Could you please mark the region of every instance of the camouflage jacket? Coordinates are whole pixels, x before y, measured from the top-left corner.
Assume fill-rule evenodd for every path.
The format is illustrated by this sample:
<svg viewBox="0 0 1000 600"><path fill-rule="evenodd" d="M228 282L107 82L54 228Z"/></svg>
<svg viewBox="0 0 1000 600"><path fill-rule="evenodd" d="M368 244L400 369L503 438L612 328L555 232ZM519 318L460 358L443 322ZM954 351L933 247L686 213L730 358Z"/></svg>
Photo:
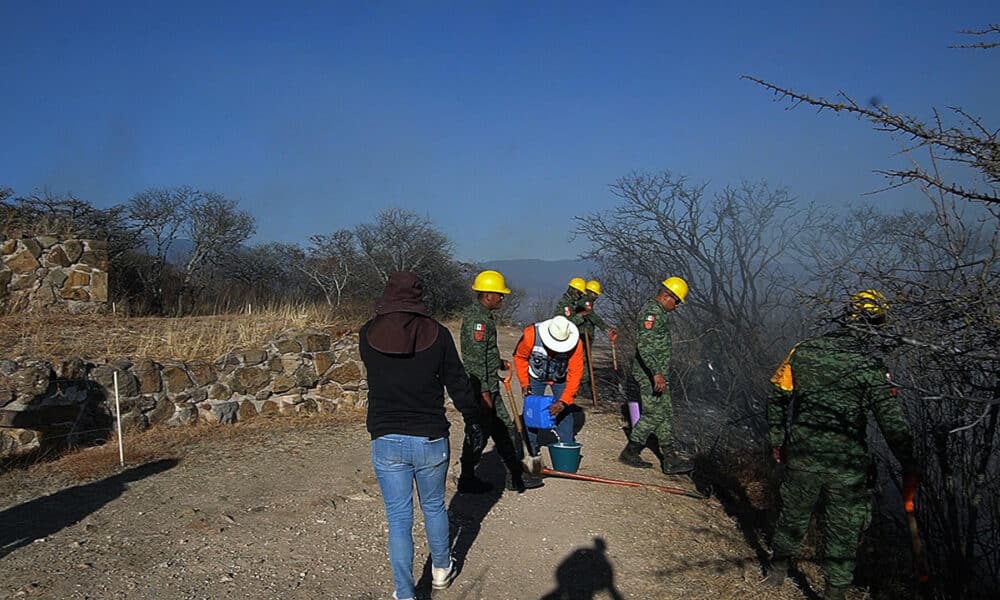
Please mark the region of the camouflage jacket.
<svg viewBox="0 0 1000 600"><path fill-rule="evenodd" d="M789 468L826 473L861 473L867 471L869 462L866 438L869 416L873 415L891 449L906 469L913 467L912 441L899 399L883 361L866 350L862 341L847 328L798 343L791 351L770 380L773 385L768 407L769 433L771 446L785 446Z"/></svg>
<svg viewBox="0 0 1000 600"><path fill-rule="evenodd" d="M669 317L668 312L654 299L650 299L643 306L640 312L637 327L636 358L633 368L637 375L639 371L651 378L654 374L660 374L665 377L668 371L672 350Z"/></svg>
<svg viewBox="0 0 1000 600"><path fill-rule="evenodd" d="M564 316L579 327L583 324L584 318L579 311L584 310L583 301L588 299L575 290L570 289L560 298L556 306L553 316Z"/></svg>
<svg viewBox="0 0 1000 600"><path fill-rule="evenodd" d="M490 310L475 302L466 308L463 313L460 337L462 360L476 394L486 391L499 393L499 377L497 372L502 366L497 343L497 332L493 316Z"/></svg>

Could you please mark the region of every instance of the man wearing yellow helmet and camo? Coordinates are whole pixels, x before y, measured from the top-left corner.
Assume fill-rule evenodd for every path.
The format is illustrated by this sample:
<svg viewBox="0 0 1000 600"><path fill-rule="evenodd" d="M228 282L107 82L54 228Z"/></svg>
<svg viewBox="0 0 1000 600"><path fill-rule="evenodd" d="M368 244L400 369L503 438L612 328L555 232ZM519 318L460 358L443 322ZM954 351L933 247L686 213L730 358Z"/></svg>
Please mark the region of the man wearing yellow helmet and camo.
<svg viewBox="0 0 1000 600"><path fill-rule="evenodd" d="M513 420L500 396L498 371L511 369L509 361L501 360L498 348L496 328L492 312L501 306L504 296L510 292L501 273L488 269L478 274L472 286L478 299L463 311L460 339L462 359L476 398L480 401L483 429L493 439L496 449L507 469L507 489L518 492L539 487L543 484L540 478L522 472L520 464L523 451ZM464 493L484 493L493 489L490 484L476 477L475 469L481 459L482 451L464 443L460 460L461 472L458 482L458 491Z"/></svg>
<svg viewBox="0 0 1000 600"><path fill-rule="evenodd" d="M772 568L765 583L780 588L804 537L818 499L825 497L824 529L826 590L825 599L843 600L853 577L857 547L871 517L871 500L866 481L870 463L866 440L869 419L872 414L894 454L900 461L904 474L904 502L912 507L918 480L911 439L902 407L883 361L869 348L866 332L884 324L889 306L881 292L869 289L853 295L840 326L825 334L803 341L794 346L773 376L768 408L769 432L773 460L788 466L780 491L782 505L773 540Z"/></svg>
<svg viewBox="0 0 1000 600"><path fill-rule="evenodd" d="M597 299L602 293L602 286L596 279L585 282L585 291L572 310L572 316L568 317L579 328L581 339L585 339L584 369L578 395L583 396L591 396L590 365L593 351L592 347L596 330L608 331L611 336L618 334L613 328L609 328L605 321L595 312L594 305ZM561 305L556 309L556 316L561 315L566 316L566 307Z"/></svg>
<svg viewBox="0 0 1000 600"><path fill-rule="evenodd" d="M657 437L662 473L670 475L684 473L692 470L688 464L676 456L673 444L673 409L666 377L670 364L672 346L668 314L685 301L688 293L688 284L681 277L670 277L661 283L656 296L644 303L639 316L635 358L633 362L632 375L638 384L641 401L642 413L631 432L628 443L619 456L619 461L627 465L640 468L650 468L652 464L642 459L640 454L652 434Z"/></svg>

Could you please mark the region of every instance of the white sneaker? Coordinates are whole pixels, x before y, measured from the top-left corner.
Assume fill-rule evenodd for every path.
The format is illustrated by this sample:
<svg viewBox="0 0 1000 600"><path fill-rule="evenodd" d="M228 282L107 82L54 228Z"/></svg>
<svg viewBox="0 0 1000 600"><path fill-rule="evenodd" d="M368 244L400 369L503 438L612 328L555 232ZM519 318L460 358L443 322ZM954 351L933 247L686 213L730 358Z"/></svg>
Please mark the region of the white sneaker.
<svg viewBox="0 0 1000 600"><path fill-rule="evenodd" d="M414 597L403 599L398 598L395 591L393 593L393 600L416 600Z"/></svg>
<svg viewBox="0 0 1000 600"><path fill-rule="evenodd" d="M449 566L446 568L440 568L432 567L431 571L432 577L432 587L435 589L445 589L450 585L455 575L454 566L455 568L454 560L449 557Z"/></svg>

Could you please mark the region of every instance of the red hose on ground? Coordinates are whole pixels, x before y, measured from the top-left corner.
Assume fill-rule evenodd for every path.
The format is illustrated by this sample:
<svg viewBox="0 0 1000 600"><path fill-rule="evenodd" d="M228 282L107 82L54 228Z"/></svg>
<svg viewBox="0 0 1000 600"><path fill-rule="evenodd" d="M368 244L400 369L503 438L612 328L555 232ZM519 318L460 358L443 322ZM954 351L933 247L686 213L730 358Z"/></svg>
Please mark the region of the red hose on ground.
<svg viewBox="0 0 1000 600"><path fill-rule="evenodd" d="M542 468L541 473L544 476L556 477L576 480L610 484L628 487L646 487L658 490L667 493L685 496L698 499L704 499L704 496L684 489L661 485L622 480L618 480L558 471L547 468Z"/></svg>

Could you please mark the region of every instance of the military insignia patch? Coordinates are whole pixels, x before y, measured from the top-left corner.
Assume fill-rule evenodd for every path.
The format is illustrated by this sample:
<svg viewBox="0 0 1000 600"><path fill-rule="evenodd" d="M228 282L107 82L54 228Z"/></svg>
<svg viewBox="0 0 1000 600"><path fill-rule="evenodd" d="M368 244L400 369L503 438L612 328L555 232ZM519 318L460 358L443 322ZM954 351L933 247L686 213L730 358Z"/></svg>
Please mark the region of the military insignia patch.
<svg viewBox="0 0 1000 600"><path fill-rule="evenodd" d="M475 341L479 342L485 340L485 323L474 323L474 334L473 336Z"/></svg>
<svg viewBox="0 0 1000 600"><path fill-rule="evenodd" d="M655 323L656 317L655 315L647 315L644 321L644 325L645 329L649 330L653 327Z"/></svg>

